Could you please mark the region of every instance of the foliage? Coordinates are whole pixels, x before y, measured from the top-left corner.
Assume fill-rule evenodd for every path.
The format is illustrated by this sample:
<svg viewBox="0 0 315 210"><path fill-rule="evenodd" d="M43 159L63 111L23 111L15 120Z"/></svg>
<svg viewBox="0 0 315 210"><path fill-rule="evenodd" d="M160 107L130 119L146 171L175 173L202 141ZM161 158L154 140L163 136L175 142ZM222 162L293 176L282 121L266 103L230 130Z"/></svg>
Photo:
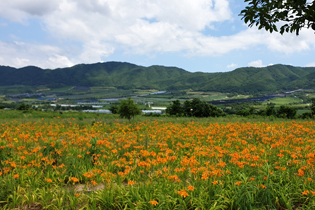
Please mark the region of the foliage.
<svg viewBox="0 0 315 210"><path fill-rule="evenodd" d="M70 106L62 106L58 104L57 104L55 108L54 109L55 111L59 111L62 110L60 111L71 110L81 111L84 110L96 110L96 108L92 108L94 107L90 105L86 105ZM50 108L50 105L48 105L47 108Z"/></svg>
<svg viewBox="0 0 315 210"><path fill-rule="evenodd" d="M292 107L281 105L279 109L278 111L277 109L277 116L281 118L285 118L292 119L295 117L296 113L296 109Z"/></svg>
<svg viewBox="0 0 315 210"><path fill-rule="evenodd" d="M265 115L267 116L271 116L276 114L276 112L273 105L269 106L267 106L265 111Z"/></svg>
<svg viewBox="0 0 315 210"><path fill-rule="evenodd" d="M148 117L159 117L162 115L158 113L146 113L144 114L143 115L143 116Z"/></svg>
<svg viewBox="0 0 315 210"><path fill-rule="evenodd" d="M220 109L197 98L195 98L191 101L187 100L184 102L184 106L182 107L179 100L174 101L172 102L174 103L167 107L167 108L166 112L170 115L182 116L184 115L189 117L193 116L194 117L212 117L225 116L224 112Z"/></svg>
<svg viewBox="0 0 315 210"><path fill-rule="evenodd" d="M315 117L315 98L312 98L311 101L312 102L311 107L311 116L314 117Z"/></svg>
<svg viewBox="0 0 315 210"><path fill-rule="evenodd" d="M112 113L113 114L118 114L119 106L117 105L111 105L109 108L109 109Z"/></svg>
<svg viewBox="0 0 315 210"><path fill-rule="evenodd" d="M135 115L137 115L141 114L141 112L138 106L138 105L135 104L133 100L130 97L126 100L122 100L120 106L119 104L118 114L119 114L121 118L125 118L129 120L130 122L131 118L134 118Z"/></svg>
<svg viewBox="0 0 315 210"><path fill-rule="evenodd" d="M182 108L180 101L178 100L174 100L176 101L173 101L171 105L167 107L166 112L167 114L171 115L182 116L183 112L184 114L183 110L183 106Z"/></svg>
<svg viewBox="0 0 315 210"><path fill-rule="evenodd" d="M280 27L280 33L282 34L285 32L296 32L296 35L299 35L299 32L303 27L308 28L312 28L315 32L315 1L310 2L306 0L279 0L275 1L265 0L244 0L249 4L240 14L246 23L251 27L254 25L258 26L258 30L263 28L271 33L274 31L278 32L277 24L282 22L286 23Z"/></svg>
<svg viewBox="0 0 315 210"><path fill-rule="evenodd" d="M255 111L254 107L249 107L249 108L242 110L240 110L236 113L239 115L243 116L247 116L255 114L254 111Z"/></svg>
<svg viewBox="0 0 315 210"><path fill-rule="evenodd" d="M254 114L254 111L252 107L256 105L261 105L261 102L258 102L252 101L250 102L241 102L230 104L226 104L224 108L223 109L224 112L228 114L236 114L243 115L244 110L246 110L245 112L249 111L253 112L251 114ZM246 114L245 114L246 116L250 114Z"/></svg>
<svg viewBox="0 0 315 210"><path fill-rule="evenodd" d="M31 109L31 106L28 104L23 103L21 104L17 107L17 110L27 110Z"/></svg>
<svg viewBox="0 0 315 210"><path fill-rule="evenodd" d="M231 93L227 94L227 98L228 96L229 98L237 96L238 94L234 92L235 93Z"/></svg>

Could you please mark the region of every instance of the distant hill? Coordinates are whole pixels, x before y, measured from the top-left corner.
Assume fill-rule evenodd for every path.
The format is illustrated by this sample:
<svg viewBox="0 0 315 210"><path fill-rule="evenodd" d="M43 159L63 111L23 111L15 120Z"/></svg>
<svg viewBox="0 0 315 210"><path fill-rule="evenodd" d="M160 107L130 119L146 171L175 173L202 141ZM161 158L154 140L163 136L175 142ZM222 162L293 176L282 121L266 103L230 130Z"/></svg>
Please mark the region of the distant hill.
<svg viewBox="0 0 315 210"><path fill-rule="evenodd" d="M123 89L127 89L138 88L143 89L176 90L188 89L208 91L229 92L245 93L249 94L275 92L277 91L304 88L315 88L315 67L311 67L305 68L286 65L275 65L262 68L247 67L243 68L239 68L231 72L219 73L202 73L200 72L192 73L182 69L174 67L155 66L145 67L133 64L120 62L105 62L107 63L86 64L82 64L67 68L60 68L52 70L48 69L42 69L34 66L30 66L18 69L4 66L0 66L0 86L22 85L35 86L44 85L51 88L63 86L98 86L115 87Z"/></svg>

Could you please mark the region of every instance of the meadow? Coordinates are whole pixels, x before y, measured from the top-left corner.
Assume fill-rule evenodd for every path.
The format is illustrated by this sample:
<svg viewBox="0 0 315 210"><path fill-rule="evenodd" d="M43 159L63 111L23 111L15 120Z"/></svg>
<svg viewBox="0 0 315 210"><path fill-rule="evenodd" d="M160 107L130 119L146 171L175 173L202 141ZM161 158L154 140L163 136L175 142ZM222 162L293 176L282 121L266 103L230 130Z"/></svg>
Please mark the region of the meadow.
<svg viewBox="0 0 315 210"><path fill-rule="evenodd" d="M79 120L73 117L67 117L63 114L50 119L35 117L30 115L23 120L9 119L1 120L0 136L0 208L5 209L315 209L315 186L313 165L315 161L315 123L311 121L230 120L226 118L191 119L179 118L142 119L129 122L113 119L89 121L85 119Z"/></svg>

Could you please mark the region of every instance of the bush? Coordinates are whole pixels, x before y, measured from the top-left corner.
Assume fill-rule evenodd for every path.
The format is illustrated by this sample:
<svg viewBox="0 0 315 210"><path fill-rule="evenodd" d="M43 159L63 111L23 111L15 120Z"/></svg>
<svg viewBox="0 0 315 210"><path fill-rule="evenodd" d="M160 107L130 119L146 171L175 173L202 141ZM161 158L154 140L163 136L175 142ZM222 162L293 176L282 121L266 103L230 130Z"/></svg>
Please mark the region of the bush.
<svg viewBox="0 0 315 210"><path fill-rule="evenodd" d="M28 110L32 107L30 105L23 103L19 105L17 109L18 110Z"/></svg>
<svg viewBox="0 0 315 210"><path fill-rule="evenodd" d="M109 108L109 109L112 113L113 114L117 114L119 109L119 106L117 105L111 105Z"/></svg>
<svg viewBox="0 0 315 210"><path fill-rule="evenodd" d="M277 109L277 117L281 118L285 118L292 119L295 117L296 113L296 109L292 107L282 105L282 107L281 105L278 111Z"/></svg>

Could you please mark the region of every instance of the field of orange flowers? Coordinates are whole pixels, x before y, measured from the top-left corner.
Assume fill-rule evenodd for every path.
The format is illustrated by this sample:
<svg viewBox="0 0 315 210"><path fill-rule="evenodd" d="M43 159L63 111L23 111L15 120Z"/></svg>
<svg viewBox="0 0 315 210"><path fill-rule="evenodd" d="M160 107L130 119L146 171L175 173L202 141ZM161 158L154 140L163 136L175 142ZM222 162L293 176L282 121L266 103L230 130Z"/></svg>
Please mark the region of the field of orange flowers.
<svg viewBox="0 0 315 210"><path fill-rule="evenodd" d="M3 123L0 127L0 207L4 209L94 209L204 209L315 209L315 179L314 175L315 153L315 122L290 122L276 123L272 122L230 123L221 124L208 122L203 123L197 122L175 123L159 121L98 123L82 125L77 124L75 119L46 122L42 120L22 123L17 121Z"/></svg>

